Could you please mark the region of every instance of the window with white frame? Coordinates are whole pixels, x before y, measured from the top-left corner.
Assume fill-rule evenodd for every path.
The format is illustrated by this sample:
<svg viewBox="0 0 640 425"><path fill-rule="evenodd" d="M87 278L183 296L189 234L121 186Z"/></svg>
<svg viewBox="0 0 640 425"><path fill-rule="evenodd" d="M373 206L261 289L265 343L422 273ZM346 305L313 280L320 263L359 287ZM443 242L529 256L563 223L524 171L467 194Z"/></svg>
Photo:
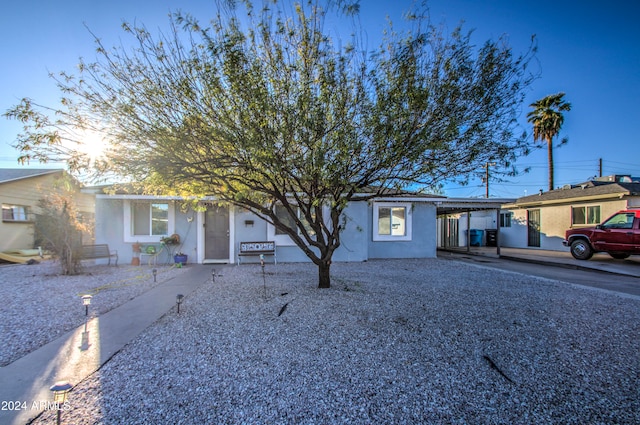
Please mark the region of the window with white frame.
<svg viewBox="0 0 640 425"><path fill-rule="evenodd" d="M373 214L373 241L408 241L412 239L412 205L409 203L374 203Z"/></svg>
<svg viewBox="0 0 640 425"><path fill-rule="evenodd" d="M502 228L511 227L512 214L514 214L511 212L503 212L505 213L500 213L500 227Z"/></svg>
<svg viewBox="0 0 640 425"><path fill-rule="evenodd" d="M275 241L277 245L290 245L294 244L288 234L284 231L272 225L268 225L268 236ZM284 205L276 205L274 210L277 217L282 223L291 228L295 228L296 224L294 218L289 213L287 209ZM314 236L315 232L311 227L299 207L293 206L298 218L310 236ZM301 234L300 230L298 228L298 234Z"/></svg>
<svg viewBox="0 0 640 425"><path fill-rule="evenodd" d="M28 210L27 206L2 204L2 220L6 222L19 222L28 221Z"/></svg>
<svg viewBox="0 0 640 425"><path fill-rule="evenodd" d="M174 233L174 211L172 203L160 201L134 200L125 202L125 230L125 242L155 242L159 241L161 237Z"/></svg>
<svg viewBox="0 0 640 425"><path fill-rule="evenodd" d="M594 225L600 223L600 206L582 206L578 207L572 207L572 225Z"/></svg>

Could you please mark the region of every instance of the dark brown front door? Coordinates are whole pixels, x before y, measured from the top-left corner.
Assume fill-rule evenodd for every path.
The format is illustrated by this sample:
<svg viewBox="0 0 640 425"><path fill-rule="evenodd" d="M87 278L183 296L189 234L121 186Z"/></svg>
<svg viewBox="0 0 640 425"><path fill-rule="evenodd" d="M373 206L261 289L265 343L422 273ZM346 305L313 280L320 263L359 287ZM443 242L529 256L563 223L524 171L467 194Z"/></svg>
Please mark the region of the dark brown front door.
<svg viewBox="0 0 640 425"><path fill-rule="evenodd" d="M209 206L205 214L205 260L222 260L229 261L229 244L230 240L229 223L229 209L225 206Z"/></svg>
<svg viewBox="0 0 640 425"><path fill-rule="evenodd" d="M539 208L534 210L527 210L528 234L528 246L533 247L540 247L540 212Z"/></svg>

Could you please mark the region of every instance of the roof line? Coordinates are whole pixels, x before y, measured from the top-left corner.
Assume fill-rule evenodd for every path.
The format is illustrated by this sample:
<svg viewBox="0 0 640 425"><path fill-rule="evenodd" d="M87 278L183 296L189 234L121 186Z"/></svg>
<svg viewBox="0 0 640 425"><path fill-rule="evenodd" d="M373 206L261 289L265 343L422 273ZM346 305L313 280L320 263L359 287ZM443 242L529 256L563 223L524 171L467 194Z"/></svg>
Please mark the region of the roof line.
<svg viewBox="0 0 640 425"><path fill-rule="evenodd" d="M64 172L65 170L61 168L62 169L38 169L37 173L27 175L0 181L0 184L8 183L20 180L37 177L45 175L50 174L61 172Z"/></svg>

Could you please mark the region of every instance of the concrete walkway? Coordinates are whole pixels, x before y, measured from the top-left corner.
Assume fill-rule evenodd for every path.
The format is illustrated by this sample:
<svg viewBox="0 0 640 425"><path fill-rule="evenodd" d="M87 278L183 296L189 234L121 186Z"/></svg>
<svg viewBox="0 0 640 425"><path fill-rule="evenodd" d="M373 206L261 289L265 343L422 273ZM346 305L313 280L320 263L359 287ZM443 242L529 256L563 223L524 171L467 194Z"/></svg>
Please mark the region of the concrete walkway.
<svg viewBox="0 0 640 425"><path fill-rule="evenodd" d="M39 414L42 410L52 408L52 394L49 387L58 381L67 381L74 386L97 370L128 343L138 336L145 329L176 306L176 294L182 294L186 297L203 284L212 280L212 266L190 265L184 274L161 284L138 297L96 318L8 365L0 369L0 400L3 404L2 408L13 410L0 410L0 424L24 425Z"/></svg>

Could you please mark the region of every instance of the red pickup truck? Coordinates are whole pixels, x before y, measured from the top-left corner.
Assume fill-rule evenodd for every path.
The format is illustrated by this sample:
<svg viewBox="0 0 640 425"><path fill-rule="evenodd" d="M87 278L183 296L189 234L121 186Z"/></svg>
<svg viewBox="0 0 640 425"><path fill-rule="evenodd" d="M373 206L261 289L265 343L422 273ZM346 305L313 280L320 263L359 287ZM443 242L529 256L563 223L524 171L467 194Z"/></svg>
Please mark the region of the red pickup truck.
<svg viewBox="0 0 640 425"><path fill-rule="evenodd" d="M594 227L586 228L567 229L563 245L570 247L570 251L574 258L581 260L589 260L595 252L606 252L614 258L623 259L633 254L640 254L640 209L630 209L617 212L602 223Z"/></svg>

